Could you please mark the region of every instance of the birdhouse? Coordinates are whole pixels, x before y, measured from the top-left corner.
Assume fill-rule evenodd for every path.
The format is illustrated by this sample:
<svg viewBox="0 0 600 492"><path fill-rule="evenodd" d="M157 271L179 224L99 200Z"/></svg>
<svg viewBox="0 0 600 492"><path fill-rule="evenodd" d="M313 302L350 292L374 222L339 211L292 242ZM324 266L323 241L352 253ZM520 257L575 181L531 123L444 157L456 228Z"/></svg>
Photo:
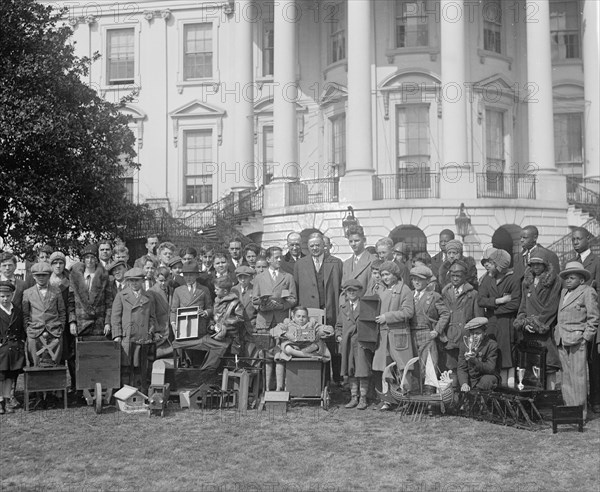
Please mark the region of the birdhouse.
<svg viewBox="0 0 600 492"><path fill-rule="evenodd" d="M283 415L287 413L287 406L289 399L290 392L280 391L266 391L264 395L266 409L269 413L274 415L279 414Z"/></svg>
<svg viewBox="0 0 600 492"><path fill-rule="evenodd" d="M145 402L148 398L134 387L125 384L121 389L114 394L116 400L120 410L129 413L143 412L148 410L148 406Z"/></svg>

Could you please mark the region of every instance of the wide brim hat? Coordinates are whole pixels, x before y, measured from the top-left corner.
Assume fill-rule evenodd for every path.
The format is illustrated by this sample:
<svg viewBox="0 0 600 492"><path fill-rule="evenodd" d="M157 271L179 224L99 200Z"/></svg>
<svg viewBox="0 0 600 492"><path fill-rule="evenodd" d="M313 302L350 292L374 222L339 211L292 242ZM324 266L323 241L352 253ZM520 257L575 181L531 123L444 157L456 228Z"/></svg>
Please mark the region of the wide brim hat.
<svg viewBox="0 0 600 492"><path fill-rule="evenodd" d="M144 279L145 275L144 271L140 268L132 268L125 273L124 277L127 281L128 278L129 280L134 279Z"/></svg>
<svg viewBox="0 0 600 492"><path fill-rule="evenodd" d="M559 273L559 276L564 280L569 274L574 273L582 275L587 282L591 277L591 273L587 270L584 267L581 263L576 261L572 261L567 263L564 270Z"/></svg>
<svg viewBox="0 0 600 492"><path fill-rule="evenodd" d="M53 272L52 268L49 263L43 262L38 262L32 266L31 271L32 275L49 275Z"/></svg>
<svg viewBox="0 0 600 492"><path fill-rule="evenodd" d="M410 275L416 277L424 279L428 279L432 277L433 273L431 269L425 266L419 265L420 266L413 267L410 271Z"/></svg>
<svg viewBox="0 0 600 492"><path fill-rule="evenodd" d="M486 328L489 321L488 318L484 317L476 317L469 321L464 327L465 330L473 330L479 328Z"/></svg>

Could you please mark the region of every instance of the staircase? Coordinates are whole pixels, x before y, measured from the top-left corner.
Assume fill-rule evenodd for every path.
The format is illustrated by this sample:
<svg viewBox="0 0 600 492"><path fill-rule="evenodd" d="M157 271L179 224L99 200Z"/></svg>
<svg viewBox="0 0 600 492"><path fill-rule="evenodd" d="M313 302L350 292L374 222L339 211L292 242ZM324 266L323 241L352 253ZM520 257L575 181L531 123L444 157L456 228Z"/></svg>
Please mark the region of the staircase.
<svg viewBox="0 0 600 492"><path fill-rule="evenodd" d="M595 254L600 255L600 181L592 179L584 179L567 176L567 201L571 205L592 217L581 226L585 228L592 234L593 238L590 242L590 248ZM574 256L574 252L572 244L572 232L547 247L557 255L561 264L564 268L565 263Z"/></svg>

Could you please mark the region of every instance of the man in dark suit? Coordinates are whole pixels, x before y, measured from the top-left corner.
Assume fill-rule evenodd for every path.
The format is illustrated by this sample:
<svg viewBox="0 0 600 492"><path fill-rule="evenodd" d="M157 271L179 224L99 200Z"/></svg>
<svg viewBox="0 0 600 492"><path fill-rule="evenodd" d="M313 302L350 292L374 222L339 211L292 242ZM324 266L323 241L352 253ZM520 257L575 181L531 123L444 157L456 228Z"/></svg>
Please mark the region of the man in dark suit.
<svg viewBox="0 0 600 492"><path fill-rule="evenodd" d="M228 249L229 255L228 269L235 277L235 271L238 267L243 265L244 261L242 255L242 242L236 239L232 239L229 243Z"/></svg>
<svg viewBox="0 0 600 492"><path fill-rule="evenodd" d="M600 294L600 258L591 251L589 245L592 236L588 230L582 227L577 227L572 234L572 243L576 254L571 261L577 261L583 264L584 268L590 273L590 278L586 283L591 286ZM588 353L589 385L590 389L589 398L589 403L594 413L600 413L600 355L597 348L598 334L588 345Z"/></svg>
<svg viewBox="0 0 600 492"><path fill-rule="evenodd" d="M281 265L281 269L285 272L293 275L294 269L294 265L296 261L305 256L302 252L301 247L301 235L295 232L291 232L287 237L287 241L288 251L282 258Z"/></svg>
<svg viewBox="0 0 600 492"><path fill-rule="evenodd" d="M536 243L539 233L537 227L531 225L526 227L521 231L520 242L522 249L521 253L513 256L513 271L517 278L523 278L526 269L533 253L540 251L545 251L549 261L554 267L555 271L560 271L560 265L557 255L553 252Z"/></svg>
<svg viewBox="0 0 600 492"><path fill-rule="evenodd" d="M431 269L435 277L438 278L439 276L439 270L442 264L447 260L446 249L446 244L450 241L455 239L455 235L453 231L449 229L445 229L440 232L439 237L439 244L440 252L433 256L431 264Z"/></svg>

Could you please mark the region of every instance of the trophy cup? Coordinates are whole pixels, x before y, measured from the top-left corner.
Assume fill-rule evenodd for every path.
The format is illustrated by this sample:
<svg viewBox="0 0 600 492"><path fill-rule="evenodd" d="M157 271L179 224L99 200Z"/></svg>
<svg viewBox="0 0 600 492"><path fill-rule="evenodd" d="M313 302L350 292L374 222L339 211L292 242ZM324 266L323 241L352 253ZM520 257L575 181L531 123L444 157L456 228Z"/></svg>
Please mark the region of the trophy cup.
<svg viewBox="0 0 600 492"><path fill-rule="evenodd" d="M539 380L540 378L540 367L534 365L533 367L532 365L532 371L534 375L535 378Z"/></svg>
<svg viewBox="0 0 600 492"><path fill-rule="evenodd" d="M468 356L474 355L474 341L473 337L469 336L463 336L463 340L468 350L465 354L465 356L470 355Z"/></svg>
<svg viewBox="0 0 600 492"><path fill-rule="evenodd" d="M523 381L525 373L525 368L521 368L517 367L516 371L517 371L518 382L519 381L517 388L518 387L519 390L523 390L524 388Z"/></svg>

